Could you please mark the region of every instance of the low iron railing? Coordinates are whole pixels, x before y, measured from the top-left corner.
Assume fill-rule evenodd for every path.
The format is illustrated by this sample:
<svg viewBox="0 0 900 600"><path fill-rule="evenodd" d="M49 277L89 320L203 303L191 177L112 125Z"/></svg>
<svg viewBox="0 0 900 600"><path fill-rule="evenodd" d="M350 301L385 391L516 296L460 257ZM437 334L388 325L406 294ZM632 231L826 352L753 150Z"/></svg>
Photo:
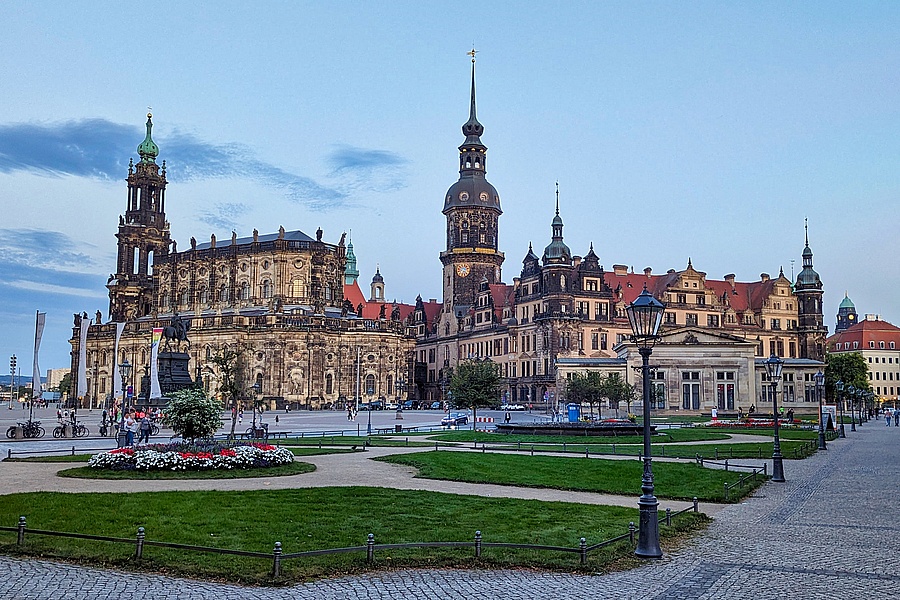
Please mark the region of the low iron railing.
<svg viewBox="0 0 900 600"><path fill-rule="evenodd" d="M234 555L272 560L271 575L276 578L281 575L281 564L285 560L365 551L367 564L374 562L376 551L425 548L473 548L475 557L480 558L484 548L502 548L571 553L579 553L581 565L586 564L589 553L627 539L634 546L637 529L633 521L629 523L626 532L613 538L589 545L583 536L576 547L499 542L485 542L480 531L476 531L472 541L439 542L418 542L377 544L373 533L367 534L365 545L285 553L280 542L275 542L271 553L201 546L151 540L147 539L145 527L138 527L135 538L127 538L27 528L26 516L20 516L17 527L0 526L0 531L17 533L16 544L23 547L27 535L38 535L127 544L134 545L134 559L143 559L145 547L156 547L187 551ZM671 526L673 518L688 512L699 512L699 503L695 496L691 505L675 513L668 507L659 522Z"/></svg>

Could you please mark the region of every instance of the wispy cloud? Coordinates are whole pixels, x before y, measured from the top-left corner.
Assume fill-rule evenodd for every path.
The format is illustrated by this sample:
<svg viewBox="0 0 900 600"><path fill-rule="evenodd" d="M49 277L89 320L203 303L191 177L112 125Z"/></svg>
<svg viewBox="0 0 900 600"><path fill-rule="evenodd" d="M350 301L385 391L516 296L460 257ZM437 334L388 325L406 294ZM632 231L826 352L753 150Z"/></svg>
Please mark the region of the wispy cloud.
<svg viewBox="0 0 900 600"><path fill-rule="evenodd" d="M383 150L365 149L346 145L335 148L328 157L328 162L331 169L330 177L340 180L342 188L352 191L365 190L380 192L394 191L406 187L406 169L408 162L405 158L395 153Z"/></svg>
<svg viewBox="0 0 900 600"><path fill-rule="evenodd" d="M87 289L23 280L14 280L7 283L9 286L19 289L49 294L94 298L97 299L106 298L109 296L100 289Z"/></svg>
<svg viewBox="0 0 900 600"><path fill-rule="evenodd" d="M350 195L361 191L384 192L399 189L406 185L403 170L407 161L399 155L385 151L342 146L331 153L329 183L321 184L309 177L290 172L258 159L252 150L240 144L214 144L203 141L189 133L177 131L156 140L168 165L168 176L171 181L187 181L220 178L245 178L280 190L288 200L320 210L350 205ZM71 175L118 181L126 170L128 157L135 157L137 143L143 138L144 130L140 127L118 124L102 119L85 119L60 123L24 123L0 125L0 173L23 171L48 175Z"/></svg>
<svg viewBox="0 0 900 600"><path fill-rule="evenodd" d="M220 230L229 229L236 229L239 224L239 218L250 211L250 207L242 203L219 203L214 207L214 211L199 217L200 221L210 225L216 229Z"/></svg>
<svg viewBox="0 0 900 600"><path fill-rule="evenodd" d="M13 264L32 268L36 267L47 270L86 273L97 273L98 266L89 251L96 247L81 242L77 242L62 232L31 229L0 229L0 264Z"/></svg>

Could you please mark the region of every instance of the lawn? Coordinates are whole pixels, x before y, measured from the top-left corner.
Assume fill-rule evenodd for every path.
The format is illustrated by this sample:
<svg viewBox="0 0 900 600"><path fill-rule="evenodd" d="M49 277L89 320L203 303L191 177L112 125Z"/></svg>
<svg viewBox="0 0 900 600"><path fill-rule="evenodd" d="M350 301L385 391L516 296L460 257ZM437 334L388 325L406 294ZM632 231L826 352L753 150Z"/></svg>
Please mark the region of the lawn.
<svg viewBox="0 0 900 600"><path fill-rule="evenodd" d="M412 466L419 470L417 477L456 481L558 489L639 496L643 462L636 460L613 460L445 451L433 451L382 457L374 460ZM653 466L655 493L660 498L689 500L695 496L702 501L724 502L724 483L735 483L743 474L736 472L705 468L692 463L679 463L656 461ZM738 495L752 492L752 486L729 494L730 501L736 501Z"/></svg>
<svg viewBox="0 0 900 600"><path fill-rule="evenodd" d="M500 443L545 443L560 444L564 442L568 444L643 444L643 439L641 435L621 436L536 435L505 434L501 433L465 430L437 433L431 435L430 439L451 442L472 442L476 440L487 444ZM652 442L676 442L725 440L731 438L731 431L723 432L699 428L661 429L652 438Z"/></svg>
<svg viewBox="0 0 900 600"><path fill-rule="evenodd" d="M137 470L118 470L91 468L86 466L60 470L57 476L86 479L144 480L187 479L228 479L272 477L296 475L314 471L316 467L312 464L295 461L294 463L265 468L227 470L223 469L200 471L182 471L160 470L143 471Z"/></svg>
<svg viewBox="0 0 900 600"><path fill-rule="evenodd" d="M764 459L771 456L773 449L773 441L750 442L707 444L654 444L651 449L653 457L686 458L693 458L699 455L706 459L742 458L749 459ZM583 443L561 444L509 444L484 442L488 450L513 451L532 453L532 448L535 453L563 452L583 455L587 452L591 455L639 456L643 450L641 445L631 444L587 444ZM783 455L787 458L804 458L815 452L806 446L807 452L802 452L805 441L782 441L781 446Z"/></svg>
<svg viewBox="0 0 900 600"><path fill-rule="evenodd" d="M0 524L14 527L20 515L26 515L29 528L133 538L139 526L145 527L147 540L270 553L276 541L282 542L284 553L364 545L368 533L374 533L376 543L472 540L476 529L482 532L484 542L522 543L576 547L581 536L591 544L625 533L629 522L639 520L636 508L615 507L360 487L283 490L126 493L33 493L5 495L0 506ZM588 564L581 568L577 554L528 550L485 548L481 559L474 558L472 549L376 549L374 566L366 565L364 552L283 560L280 584L375 569L411 567L530 568L592 572L609 569L615 561L629 561L631 548L625 542L588 555ZM0 552L65 558L92 565L132 568L241 583L273 583L270 577L271 560L145 546L142 562L133 561L134 545L28 535L23 549L15 545L15 532L0 532ZM687 530L695 530L708 520L703 514L688 513L676 519L672 528L660 526L665 550Z"/></svg>
<svg viewBox="0 0 900 600"><path fill-rule="evenodd" d="M58 455L35 456L15 458L10 458L2 459L6 462L33 462L56 463L65 463L69 462L82 463L88 462L92 454L56 454Z"/></svg>
<svg viewBox="0 0 900 600"><path fill-rule="evenodd" d="M280 446L314 446L318 447L329 446L355 446L362 447L366 445L374 447L425 447L434 446L434 442L418 441L398 440L374 436L326 436L292 437L275 440ZM405 436L407 434L393 434Z"/></svg>

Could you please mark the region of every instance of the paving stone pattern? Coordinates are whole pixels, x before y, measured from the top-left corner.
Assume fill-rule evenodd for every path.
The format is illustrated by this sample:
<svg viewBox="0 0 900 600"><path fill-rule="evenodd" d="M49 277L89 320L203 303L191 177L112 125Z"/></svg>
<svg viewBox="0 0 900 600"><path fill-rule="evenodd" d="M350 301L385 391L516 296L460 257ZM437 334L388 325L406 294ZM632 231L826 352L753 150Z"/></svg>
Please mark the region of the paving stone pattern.
<svg viewBox="0 0 900 600"><path fill-rule="evenodd" d="M57 598L114 598L321 599L501 599L510 598L561 599L650 599L654 600L711 599L821 599L874 597L880 600L900 598L900 545L895 496L900 488L900 431L871 422L844 440L831 441L828 451L804 461L785 461L787 484L768 483L753 497L719 511L709 529L685 547L631 571L593 576L506 570L502 571L407 570L341 578L283 588L248 588L149 575L108 571L38 560L0 559L0 598L42 599Z"/></svg>

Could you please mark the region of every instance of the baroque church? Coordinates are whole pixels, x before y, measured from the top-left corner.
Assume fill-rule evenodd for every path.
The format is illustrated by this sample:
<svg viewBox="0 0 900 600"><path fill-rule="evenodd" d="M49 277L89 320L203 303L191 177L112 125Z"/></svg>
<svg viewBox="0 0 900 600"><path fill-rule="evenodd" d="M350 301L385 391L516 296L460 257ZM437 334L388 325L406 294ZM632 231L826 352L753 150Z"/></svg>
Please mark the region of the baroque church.
<svg viewBox="0 0 900 600"><path fill-rule="evenodd" d="M442 297L424 301L420 295L414 305L386 301L384 276L377 269L367 299L360 290L353 245L342 235L337 243L326 242L320 229L313 238L297 230L273 233L196 242L181 251L170 237L166 215L166 167L155 162L160 151L151 137L152 121L148 114L146 139L138 146L139 162L128 166L126 213L119 218L116 274L109 276L109 321L77 315L71 341L73 373L84 365L85 383L76 390L81 401L98 407L114 392L116 365L126 360L139 367L127 384L137 390L147 388L152 331L179 316L190 324L190 373L213 393L221 374L211 360L222 347L242 347L241 379L246 390L256 384L271 407L325 408L378 397L443 402L452 372L460 361L472 358L494 361L502 377L502 402L557 409L565 402L565 382L573 373L595 370L641 385L634 368L639 362L624 309L645 287L667 306L660 340L653 354L654 410L700 413L715 408L736 411L770 399L762 361L772 353L785 359L781 401L800 412L814 411L813 374L824 366L823 288L807 238L802 254L803 268L795 281L762 272L758 281L738 282L733 274L711 280L688 259L685 269L654 273L650 267L638 272L616 263L607 271L591 243L581 257L566 244L558 189L547 244L539 256L530 245L511 284L501 279L505 254L499 250L500 195L487 178L487 148L481 140L485 129L477 117L473 58L468 119L462 126L464 141L459 147L459 176L443 197L442 212L446 220L446 249L440 252Z"/></svg>
<svg viewBox="0 0 900 600"><path fill-rule="evenodd" d="M99 407L119 391L116 366L127 360L136 367L127 385L141 398L149 393L152 330L167 326L177 314L189 329L190 375L212 393L217 391L220 372L211 359L225 347L242 350L236 369L240 385L249 395L255 385L270 408L320 408L340 406L358 396L365 400L395 397L412 378L411 360L415 339L407 330L400 306L385 302L383 280L379 272L378 298L364 299L357 282L356 257L344 234L336 243L326 242L321 228L311 237L299 230L262 234L253 229L252 236L217 240L214 234L203 244L191 237L189 248L180 251L172 237L166 215L166 164L157 165L159 149L152 137L152 117L148 114L145 138L138 147L139 163L129 162L125 211L119 219L116 273L108 278L109 320L104 323L99 310L94 320L77 314L71 340L73 373L84 372L75 394L82 404Z"/></svg>

